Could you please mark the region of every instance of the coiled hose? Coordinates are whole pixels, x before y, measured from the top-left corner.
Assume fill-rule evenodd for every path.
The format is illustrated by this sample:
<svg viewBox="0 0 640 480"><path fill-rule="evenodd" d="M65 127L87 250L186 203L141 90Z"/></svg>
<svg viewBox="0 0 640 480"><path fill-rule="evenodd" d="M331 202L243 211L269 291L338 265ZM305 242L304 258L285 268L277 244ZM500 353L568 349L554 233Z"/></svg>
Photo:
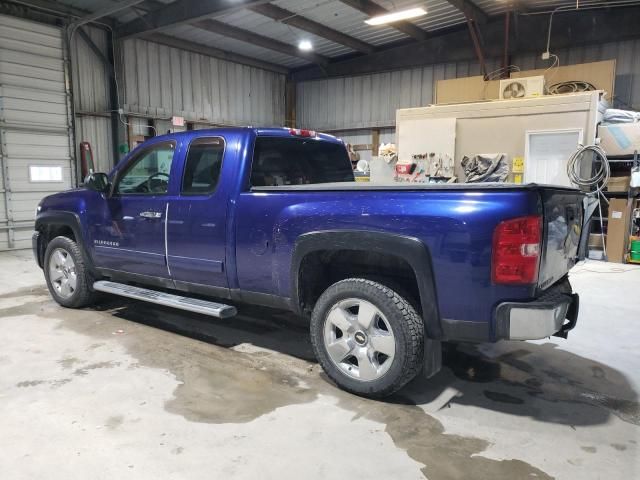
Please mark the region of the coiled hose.
<svg viewBox="0 0 640 480"><path fill-rule="evenodd" d="M588 190L586 195L598 197L598 207L600 218L601 234L603 245L603 252L605 260L607 259L606 244L604 234L604 226L602 216L602 199L608 204L608 201L603 192L610 178L610 165L605 152L602 148L596 145L581 146L570 158L567 164L567 174L571 182L583 190ZM600 158L599 167L590 177L582 177L582 163L586 156L590 162L584 170L593 171L593 165L597 164ZM593 154L589 156L584 154L589 152Z"/></svg>
<svg viewBox="0 0 640 480"><path fill-rule="evenodd" d="M606 154L602 148L596 145L589 145L587 146L581 146L570 158L567 164L567 174L571 182L575 185L583 189L590 189L589 194L600 194L606 186L610 178L610 166ZM582 162L585 158L586 152L592 152L593 156L589 159L590 163L589 167L597 163L598 157L600 158L600 168L590 177L583 177L581 172L582 168ZM590 173L593 170L589 168Z"/></svg>

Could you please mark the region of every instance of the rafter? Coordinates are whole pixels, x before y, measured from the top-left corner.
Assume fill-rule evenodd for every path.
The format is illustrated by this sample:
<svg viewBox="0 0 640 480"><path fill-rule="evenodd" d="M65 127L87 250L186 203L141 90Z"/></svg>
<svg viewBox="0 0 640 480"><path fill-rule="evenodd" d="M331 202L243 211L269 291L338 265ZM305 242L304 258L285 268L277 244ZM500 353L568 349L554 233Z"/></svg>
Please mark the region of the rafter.
<svg viewBox="0 0 640 480"><path fill-rule="evenodd" d="M339 0L343 3L372 17L378 15L389 13L389 11L371 0ZM425 40L430 36L427 32L410 22L406 21L399 21L388 24L389 26L419 41Z"/></svg>
<svg viewBox="0 0 640 480"><path fill-rule="evenodd" d="M298 69L292 73L292 79L297 82L337 76L346 76L412 68L440 63L468 61L477 58L476 52L470 39L467 25L459 25L452 31L432 37L428 40L382 49L373 54L337 60L321 71L313 67L306 67ZM640 6L627 6L608 10L593 10L586 16L582 11L567 11L555 18L551 41L553 48L557 50L574 46L596 45L609 41L617 41L640 38L636 20L640 14ZM546 49L546 36L539 34L548 28L548 16L540 15L517 16L519 36L511 36L510 50L522 53L539 53ZM484 47L483 52L484 57L494 59L503 56L504 26L501 17L494 17L483 28Z"/></svg>
<svg viewBox="0 0 640 480"><path fill-rule="evenodd" d="M481 24L481 23L485 23L488 19L488 15L480 8L471 1L469 0L445 0L450 4L455 7L463 13L467 19L469 19Z"/></svg>
<svg viewBox="0 0 640 480"><path fill-rule="evenodd" d="M107 17L122 10L130 8L145 1L143 0L125 0L115 3L111 3L104 7L82 17L73 22L72 25L76 27Z"/></svg>
<svg viewBox="0 0 640 480"><path fill-rule="evenodd" d="M354 50L367 54L372 54L375 50L374 46L314 21L295 13L272 4L261 4L249 8L251 11L267 17L279 22L289 25L339 44L346 46Z"/></svg>
<svg viewBox="0 0 640 480"><path fill-rule="evenodd" d="M173 25L182 24L206 18L210 18L267 2L267 0L210 0L206 1L198 0L178 0L162 7L151 11L143 17L131 21L118 28L115 32L119 39L123 39L159 31Z"/></svg>
<svg viewBox="0 0 640 480"><path fill-rule="evenodd" d="M194 22L190 22L190 25L221 35L260 47L283 53L287 55L304 59L323 67L329 64L329 58L312 52L303 51L292 45L242 29L230 25L219 21L206 19Z"/></svg>

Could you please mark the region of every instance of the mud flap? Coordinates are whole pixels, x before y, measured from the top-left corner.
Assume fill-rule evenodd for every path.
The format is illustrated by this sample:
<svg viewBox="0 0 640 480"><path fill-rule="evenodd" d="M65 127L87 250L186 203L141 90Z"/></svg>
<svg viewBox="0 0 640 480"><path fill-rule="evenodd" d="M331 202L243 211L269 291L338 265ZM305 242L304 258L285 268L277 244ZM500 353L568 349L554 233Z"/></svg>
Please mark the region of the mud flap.
<svg viewBox="0 0 640 480"><path fill-rule="evenodd" d="M442 364L442 354L441 341L424 338L424 353L423 374L425 378L431 378L440 371Z"/></svg>
<svg viewBox="0 0 640 480"><path fill-rule="evenodd" d="M571 294L572 300L566 315L567 323L563 324L561 329L553 335L562 338L567 339L569 331L573 329L576 325L579 311L579 295L575 293Z"/></svg>

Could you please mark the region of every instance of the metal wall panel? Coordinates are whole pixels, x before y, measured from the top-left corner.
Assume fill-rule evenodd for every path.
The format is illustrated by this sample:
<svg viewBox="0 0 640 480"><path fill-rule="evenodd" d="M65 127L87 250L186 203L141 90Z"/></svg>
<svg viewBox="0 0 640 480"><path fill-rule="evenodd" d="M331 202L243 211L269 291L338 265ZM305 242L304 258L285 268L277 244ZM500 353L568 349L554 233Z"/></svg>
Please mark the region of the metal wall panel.
<svg viewBox="0 0 640 480"><path fill-rule="evenodd" d="M285 76L261 69L238 64L141 40L127 40L123 46L125 110L159 119L167 119L174 115L184 116L188 121L200 121L229 125L283 125L285 116L284 95Z"/></svg>
<svg viewBox="0 0 640 480"><path fill-rule="evenodd" d="M29 247L35 208L39 200L44 196L70 187L73 183L74 174L70 141L72 137L68 108L68 94L65 81L65 58L61 29L11 17L0 15L0 164L2 172L2 192L0 196L0 250ZM51 169L60 174L60 179L41 177L39 182L33 167L39 167L39 171Z"/></svg>
<svg viewBox="0 0 640 480"><path fill-rule="evenodd" d="M71 54L73 73L73 95L75 107L77 113L75 127L76 143L88 142L91 146L97 171L109 171L114 165L111 120L104 115L109 115L109 73L106 67L76 31L71 44ZM84 25L83 29L103 54L107 56L110 48L106 31L100 28Z"/></svg>
<svg viewBox="0 0 640 480"><path fill-rule="evenodd" d="M110 118L98 116L83 116L76 117L76 138L78 143L83 142L88 142L91 146L96 171L109 172L114 165L112 139L111 134L111 122Z"/></svg>
<svg viewBox="0 0 640 480"><path fill-rule="evenodd" d="M297 87L297 123L299 127L320 130L336 130L391 126L395 125L395 111L399 108L426 106L433 102L434 90L437 80L477 75L481 74L478 62L456 62L429 66L413 69L358 76L326 79L299 83ZM561 65L566 65L612 59L616 59L616 75L614 105L618 107L640 109L640 40L630 40L587 47L576 47L555 52L560 58ZM549 62L541 60L538 54L516 55L512 62L523 70L549 67ZM500 67L500 60L494 59L487 62L487 70L491 71Z"/></svg>
<svg viewBox="0 0 640 480"><path fill-rule="evenodd" d="M73 94L77 110L89 112L106 112L109 108L109 94L108 71L103 63L90 48L76 31L71 47L71 57L73 61ZM101 29L87 26L82 26L84 30L94 43L106 56L109 50L107 35L105 31Z"/></svg>
<svg viewBox="0 0 640 480"><path fill-rule="evenodd" d="M435 84L438 80L480 74L480 68L477 62L460 62L454 63L440 64L418 68L358 76L333 78L299 83L297 87L297 122L299 127L323 130L334 130L392 126L395 124L395 111L400 108L426 106L433 102ZM498 61L487 61L487 68L491 70L498 67Z"/></svg>

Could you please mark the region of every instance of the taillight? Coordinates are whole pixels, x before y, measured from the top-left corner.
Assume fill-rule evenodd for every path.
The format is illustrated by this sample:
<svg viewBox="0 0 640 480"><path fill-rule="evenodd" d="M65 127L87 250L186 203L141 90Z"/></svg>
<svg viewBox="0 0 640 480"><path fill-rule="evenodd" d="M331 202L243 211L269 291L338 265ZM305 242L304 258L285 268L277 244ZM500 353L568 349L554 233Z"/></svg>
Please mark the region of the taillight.
<svg viewBox="0 0 640 480"><path fill-rule="evenodd" d="M492 282L498 284L532 284L537 282L541 247L542 216L528 216L503 221L496 227L493 237L492 266Z"/></svg>
<svg viewBox="0 0 640 480"><path fill-rule="evenodd" d="M311 130L301 129L289 129L289 132L291 135L303 137L314 137L316 136L316 132Z"/></svg>

